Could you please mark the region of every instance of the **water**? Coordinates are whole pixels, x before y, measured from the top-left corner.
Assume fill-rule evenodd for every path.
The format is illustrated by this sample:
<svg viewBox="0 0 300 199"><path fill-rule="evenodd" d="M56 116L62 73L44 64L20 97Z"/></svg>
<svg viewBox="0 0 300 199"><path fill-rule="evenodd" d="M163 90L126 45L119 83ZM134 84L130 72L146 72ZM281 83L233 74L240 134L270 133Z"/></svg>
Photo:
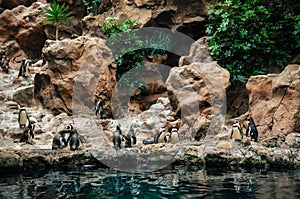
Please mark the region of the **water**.
<svg viewBox="0 0 300 199"><path fill-rule="evenodd" d="M56 170L24 173L20 174L2 173L0 177L0 199L13 198L88 198L94 199L111 198L129 199L138 198L148 199L153 198L170 198L174 199L185 198L208 198L206 199L225 198L231 199L238 198L258 198L267 199L286 198L293 199L300 198L300 170L292 170L240 169L210 168L179 166L169 166L161 170L143 174L135 173L126 173L105 168L95 168L91 166L84 167L71 168L67 167Z"/></svg>

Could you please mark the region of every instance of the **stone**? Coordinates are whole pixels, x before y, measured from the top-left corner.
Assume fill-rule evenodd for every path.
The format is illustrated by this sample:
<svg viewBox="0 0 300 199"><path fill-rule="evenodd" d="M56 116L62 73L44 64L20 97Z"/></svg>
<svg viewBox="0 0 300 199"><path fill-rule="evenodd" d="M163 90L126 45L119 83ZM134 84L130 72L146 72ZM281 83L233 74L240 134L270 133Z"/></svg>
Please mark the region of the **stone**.
<svg viewBox="0 0 300 199"><path fill-rule="evenodd" d="M99 21L99 25L103 28L103 23L106 17L110 16L114 16L118 17L123 20L128 19L133 19L137 20L139 27L161 27L176 30L193 38L193 39L197 39L204 35L205 29L205 23L207 15L208 7L204 1L193 0L188 3L181 1L177 1L173 0L169 1L161 0L134 0L134 3L128 3L128 1L121 1L111 2L112 6L105 10L103 14L103 18Z"/></svg>
<svg viewBox="0 0 300 199"><path fill-rule="evenodd" d="M25 106L33 106L34 104L34 99L33 101L34 93L34 87L33 85L29 85L29 86L20 87L15 90L13 94L13 100L19 104L23 104Z"/></svg>
<svg viewBox="0 0 300 199"><path fill-rule="evenodd" d="M5 9L12 9L18 6L23 5L27 7L31 5L33 3L37 1L38 0L2 0L0 3L1 7L3 7Z"/></svg>
<svg viewBox="0 0 300 199"><path fill-rule="evenodd" d="M111 66L114 60L111 51L107 48L103 39L92 37L86 37L82 36L75 39L67 39L60 41L56 41L48 40L43 50L43 52L48 62L48 66L43 69L40 73L36 74L34 82L35 88L35 98L44 107L56 114L63 112L76 114L83 113L90 115L94 115L95 97L101 97L104 102L104 108L111 107L110 100L113 88L116 82L116 70ZM107 116L111 113L107 111Z"/></svg>
<svg viewBox="0 0 300 199"><path fill-rule="evenodd" d="M300 148L300 133L292 133L288 134L285 138L285 142L289 147L296 148Z"/></svg>
<svg viewBox="0 0 300 199"><path fill-rule="evenodd" d="M166 82L171 106L173 111L176 113L177 119L181 119L183 123L181 124L186 128L180 128L179 131L186 139L191 139L195 137L203 138L207 132L209 133L216 134L220 132L221 124L225 114L226 102L225 90L230 85L229 78L229 72L219 66L216 62L204 63L197 62L180 67L175 67L171 69L169 77Z"/></svg>
<svg viewBox="0 0 300 199"><path fill-rule="evenodd" d="M209 53L208 49L208 45L206 41L207 39L207 37L202 37L193 43L190 49L189 55L187 56L183 56L180 58L178 66L180 67L186 65L188 65L195 62L209 63L213 61L213 60Z"/></svg>
<svg viewBox="0 0 300 199"><path fill-rule="evenodd" d="M46 35L42 27L42 18L43 10L47 5L38 2L34 2L30 7L26 7L22 5L15 8L11 10L5 10L0 16L1 25L0 30L0 42L2 43L2 47L6 52L7 56L9 59L12 65L17 61L19 62L21 60L18 60L21 54L21 59L24 57L28 57L32 60L41 56L41 50L44 45L46 39ZM11 48L13 44L14 48Z"/></svg>
<svg viewBox="0 0 300 199"><path fill-rule="evenodd" d="M258 136L262 138L273 136L280 134L287 135L293 132L300 132L300 108L299 104L300 100L300 65L293 64L288 66L279 74L273 74L253 76L249 78L246 87L249 91L249 113L253 118L258 130Z"/></svg>

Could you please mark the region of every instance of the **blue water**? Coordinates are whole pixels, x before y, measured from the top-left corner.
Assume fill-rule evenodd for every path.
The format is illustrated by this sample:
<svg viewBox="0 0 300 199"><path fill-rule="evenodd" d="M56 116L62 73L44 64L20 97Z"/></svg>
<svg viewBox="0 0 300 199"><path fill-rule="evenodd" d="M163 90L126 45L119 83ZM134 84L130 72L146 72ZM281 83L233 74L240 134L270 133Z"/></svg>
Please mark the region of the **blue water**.
<svg viewBox="0 0 300 199"><path fill-rule="evenodd" d="M170 198L175 199L184 198L208 198L206 199L225 198L231 199L238 198L254 198L271 199L282 198L295 199L300 198L300 170L286 170L282 168L280 170L262 169L233 169L208 167L210 168L185 166L169 166L161 170L143 174L137 173L126 173L106 168L95 168L91 166L86 166L82 167L65 167L58 170L42 171L34 171L18 174L6 172L1 174L0 185L0 199L13 198L89 198L93 199L108 198L118 198L122 199L141 198L145 199L156 198Z"/></svg>

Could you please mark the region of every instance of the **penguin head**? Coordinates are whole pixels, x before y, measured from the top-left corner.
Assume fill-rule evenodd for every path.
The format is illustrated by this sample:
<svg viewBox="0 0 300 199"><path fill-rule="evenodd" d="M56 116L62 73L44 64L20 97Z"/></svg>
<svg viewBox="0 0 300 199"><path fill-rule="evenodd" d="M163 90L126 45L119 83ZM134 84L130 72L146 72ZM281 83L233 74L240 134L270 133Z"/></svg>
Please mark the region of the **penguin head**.
<svg viewBox="0 0 300 199"><path fill-rule="evenodd" d="M116 129L117 130L121 130L121 124L117 124Z"/></svg>
<svg viewBox="0 0 300 199"><path fill-rule="evenodd" d="M96 106L103 106L103 101L100 97L97 102Z"/></svg>
<svg viewBox="0 0 300 199"><path fill-rule="evenodd" d="M249 115L247 118L248 124L253 123L254 123L254 122L253 118Z"/></svg>
<svg viewBox="0 0 300 199"><path fill-rule="evenodd" d="M69 130L73 130L74 129L72 125L70 124L66 126L66 129Z"/></svg>
<svg viewBox="0 0 300 199"><path fill-rule="evenodd" d="M138 125L135 123L131 124L131 127L129 128L136 129L138 128Z"/></svg>
<svg viewBox="0 0 300 199"><path fill-rule="evenodd" d="M178 132L178 129L176 127L172 127L171 131L171 135L173 132Z"/></svg>

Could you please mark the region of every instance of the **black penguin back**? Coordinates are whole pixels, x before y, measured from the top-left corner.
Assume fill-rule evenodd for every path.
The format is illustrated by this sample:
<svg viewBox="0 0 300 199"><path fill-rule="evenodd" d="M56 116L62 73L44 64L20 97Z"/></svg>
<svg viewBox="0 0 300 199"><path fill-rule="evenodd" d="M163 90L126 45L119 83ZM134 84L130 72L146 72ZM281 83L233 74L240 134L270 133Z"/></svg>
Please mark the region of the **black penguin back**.
<svg viewBox="0 0 300 199"><path fill-rule="evenodd" d="M78 150L79 146L80 143L79 138L77 131L73 129L73 130L70 131L70 138L69 142L70 140L69 147L70 145L70 150Z"/></svg>

